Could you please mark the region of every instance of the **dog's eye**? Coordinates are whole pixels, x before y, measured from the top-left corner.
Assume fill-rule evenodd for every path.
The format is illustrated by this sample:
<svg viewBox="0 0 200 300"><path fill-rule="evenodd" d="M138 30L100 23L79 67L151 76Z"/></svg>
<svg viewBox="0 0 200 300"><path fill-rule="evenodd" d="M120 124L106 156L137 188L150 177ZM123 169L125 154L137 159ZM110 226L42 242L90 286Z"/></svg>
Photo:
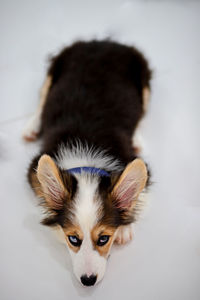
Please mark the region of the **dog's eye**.
<svg viewBox="0 0 200 300"><path fill-rule="evenodd" d="M73 246L78 247L81 245L82 241L78 238L75 236L68 236L68 238L70 242Z"/></svg>
<svg viewBox="0 0 200 300"><path fill-rule="evenodd" d="M105 235L101 235L103 236L100 236L97 242L97 245L100 246L104 246L108 241L110 237L111 236Z"/></svg>

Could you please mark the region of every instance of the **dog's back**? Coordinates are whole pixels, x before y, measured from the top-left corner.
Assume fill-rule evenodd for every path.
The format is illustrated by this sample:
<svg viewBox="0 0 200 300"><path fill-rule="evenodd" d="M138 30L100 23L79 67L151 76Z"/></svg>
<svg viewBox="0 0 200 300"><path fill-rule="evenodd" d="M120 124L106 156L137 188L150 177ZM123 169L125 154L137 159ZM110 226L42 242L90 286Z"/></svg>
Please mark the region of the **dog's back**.
<svg viewBox="0 0 200 300"><path fill-rule="evenodd" d="M58 151L58 146L62 143L72 143L78 140L82 143L108 151L110 155L118 158L125 164L134 159L135 157L131 140L135 129L144 112L143 105L143 92L145 88L149 88L150 72L147 62L141 53L134 48L108 41L94 41L90 42L78 42L62 51L59 55L52 59L48 74L52 79L51 84L43 111L42 117L41 132L44 141L43 152L52 155Z"/></svg>

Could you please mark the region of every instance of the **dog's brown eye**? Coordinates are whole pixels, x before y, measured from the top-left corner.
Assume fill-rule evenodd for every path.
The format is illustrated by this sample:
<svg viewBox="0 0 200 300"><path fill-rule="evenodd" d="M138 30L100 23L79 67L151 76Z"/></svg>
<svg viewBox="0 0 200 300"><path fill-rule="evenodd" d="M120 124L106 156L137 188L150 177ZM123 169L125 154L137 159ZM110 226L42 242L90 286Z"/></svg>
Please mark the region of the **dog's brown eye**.
<svg viewBox="0 0 200 300"><path fill-rule="evenodd" d="M68 236L68 238L71 244L76 247L80 247L80 246L82 243L82 241L78 238L75 236Z"/></svg>
<svg viewBox="0 0 200 300"><path fill-rule="evenodd" d="M101 235L103 236L100 236L97 242L97 245L100 246L104 246L108 241L110 237L111 236L105 235Z"/></svg>

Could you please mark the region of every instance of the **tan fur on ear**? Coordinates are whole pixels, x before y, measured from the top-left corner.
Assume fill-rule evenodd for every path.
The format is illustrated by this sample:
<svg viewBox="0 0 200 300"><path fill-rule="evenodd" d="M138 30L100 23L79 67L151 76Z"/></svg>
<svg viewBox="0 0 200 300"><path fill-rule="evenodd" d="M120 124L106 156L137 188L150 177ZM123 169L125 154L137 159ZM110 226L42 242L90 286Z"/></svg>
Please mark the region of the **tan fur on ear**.
<svg viewBox="0 0 200 300"><path fill-rule="evenodd" d="M57 209L62 209L63 205L63 199L66 192L65 188L59 173L59 170L55 163L51 157L45 154L40 159L38 163L37 174L38 179L42 187L44 194L45 199L50 208Z"/></svg>
<svg viewBox="0 0 200 300"><path fill-rule="evenodd" d="M146 185L147 179L147 170L146 166L142 160L140 159L135 159L135 160L128 164L115 186L112 192L113 196L117 198L117 207L122 209L127 208L132 208L134 205L139 195L142 191Z"/></svg>

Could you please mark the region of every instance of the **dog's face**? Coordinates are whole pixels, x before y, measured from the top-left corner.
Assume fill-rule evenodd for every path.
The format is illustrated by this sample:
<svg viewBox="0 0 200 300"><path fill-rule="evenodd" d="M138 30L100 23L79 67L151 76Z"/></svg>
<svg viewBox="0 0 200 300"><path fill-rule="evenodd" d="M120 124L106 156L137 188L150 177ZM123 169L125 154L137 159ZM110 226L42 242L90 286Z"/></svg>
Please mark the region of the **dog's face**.
<svg viewBox="0 0 200 300"><path fill-rule="evenodd" d="M111 247L115 239L118 227L122 225L130 224L134 219L134 213L139 193L144 189L147 178L147 171L145 165L139 158L130 163L121 174L115 174L110 177L99 177L98 175L84 174L72 175L58 168L55 162L48 155L43 155L39 161L36 178L37 178L40 192L44 199L44 205L48 211L48 217L42 222L47 225L60 225L64 232L68 249L71 256L75 275L82 284L88 286L93 285L98 282L103 278L105 272L107 260Z"/></svg>
<svg viewBox="0 0 200 300"><path fill-rule="evenodd" d="M74 272L78 280L83 284L87 286L93 285L98 282L102 279L105 272L108 255L111 247L114 240L114 235L117 228L112 228L108 226L98 225L91 229L85 228L82 230L80 226L74 226L71 228L65 230L66 237L67 243L72 260Z"/></svg>

